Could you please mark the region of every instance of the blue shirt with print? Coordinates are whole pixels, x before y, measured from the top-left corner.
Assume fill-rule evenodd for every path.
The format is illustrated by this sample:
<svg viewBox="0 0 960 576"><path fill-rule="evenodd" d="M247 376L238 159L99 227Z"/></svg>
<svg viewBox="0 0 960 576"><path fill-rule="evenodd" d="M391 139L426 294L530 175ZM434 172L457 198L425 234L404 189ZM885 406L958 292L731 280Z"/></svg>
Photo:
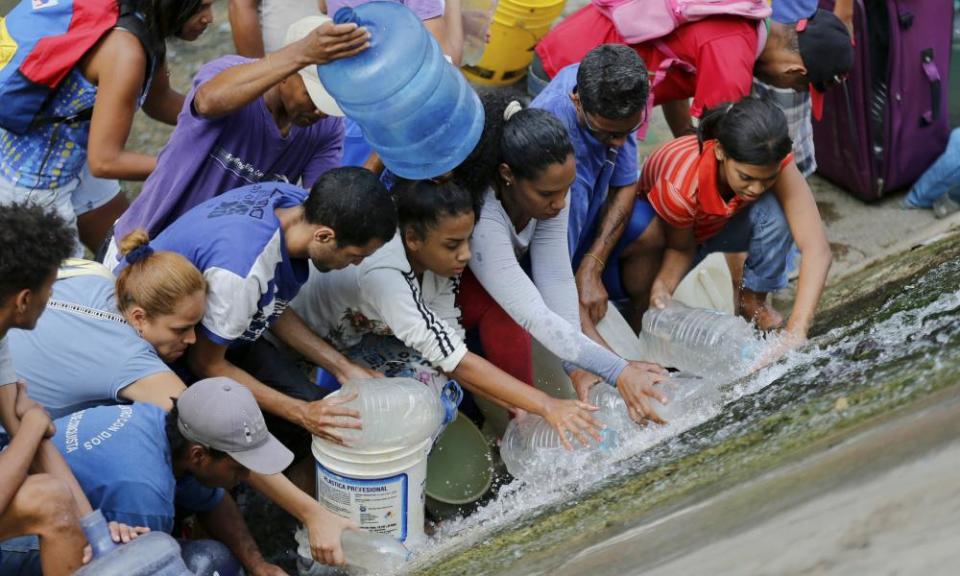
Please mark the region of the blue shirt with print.
<svg viewBox="0 0 960 576"><path fill-rule="evenodd" d="M63 455L94 509L100 509L108 520L170 533L173 529L175 509L191 512L209 511L218 505L224 496L223 489L204 487L191 475L174 478L170 448L165 432L166 412L154 405L135 403L131 405L101 406L80 411L56 420L56 433L52 440Z"/></svg>
<svg viewBox="0 0 960 576"><path fill-rule="evenodd" d="M168 250L182 254L202 272L208 283L207 305L200 328L210 340L223 345L248 344L256 340L280 316L308 278L308 259L289 257L281 225L274 210L298 206L306 200L307 191L294 185L277 182L265 182L238 188L206 201L187 212L168 227L151 243L155 251Z"/></svg>
<svg viewBox="0 0 960 576"><path fill-rule="evenodd" d="M548 110L560 119L567 129L576 156L576 179L570 190L568 201L569 205L568 247L572 258L587 249L594 239L588 235L599 216L610 187L619 187L632 184L638 180L637 148L635 135L631 134L621 148L610 147L600 142L578 121L575 107L570 97L576 86L576 80L579 64L572 64L562 69L549 84L532 102L531 107Z"/></svg>

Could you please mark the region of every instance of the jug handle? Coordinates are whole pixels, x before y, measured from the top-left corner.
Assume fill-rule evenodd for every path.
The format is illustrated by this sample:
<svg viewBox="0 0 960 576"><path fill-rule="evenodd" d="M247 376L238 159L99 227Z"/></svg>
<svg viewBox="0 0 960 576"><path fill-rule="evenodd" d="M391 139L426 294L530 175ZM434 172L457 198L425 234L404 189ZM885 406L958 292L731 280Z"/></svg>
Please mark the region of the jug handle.
<svg viewBox="0 0 960 576"><path fill-rule="evenodd" d="M101 511L97 509L80 519L81 528L91 547L93 553L93 557L97 558L106 554L118 547L111 537L106 520Z"/></svg>
<svg viewBox="0 0 960 576"><path fill-rule="evenodd" d="M348 6L344 6L339 8L334 15L333 20L334 24L356 23L358 26L362 26L363 24L358 17L354 9Z"/></svg>
<svg viewBox="0 0 960 576"><path fill-rule="evenodd" d="M449 380L443 387L441 393L441 399L445 412L443 424L444 427L456 418L458 408L463 398L463 391L459 383L454 380Z"/></svg>

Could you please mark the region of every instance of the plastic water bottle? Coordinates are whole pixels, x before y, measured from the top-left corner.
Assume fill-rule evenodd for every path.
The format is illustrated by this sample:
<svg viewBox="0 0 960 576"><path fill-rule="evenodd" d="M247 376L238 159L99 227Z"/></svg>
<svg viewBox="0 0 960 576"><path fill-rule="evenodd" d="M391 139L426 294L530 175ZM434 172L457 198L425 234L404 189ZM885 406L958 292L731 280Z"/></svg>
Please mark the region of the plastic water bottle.
<svg viewBox="0 0 960 576"><path fill-rule="evenodd" d="M716 380L701 378L692 375L679 373L674 375L668 380L657 385L665 394L669 401L666 405L655 404L655 408L659 415L669 422L677 420L682 417L697 414L702 416L708 414L712 415L721 405L722 397L719 386Z"/></svg>
<svg viewBox="0 0 960 576"><path fill-rule="evenodd" d="M643 315L641 336L651 361L699 376L732 376L744 373L761 352L763 342L749 323L739 317L712 310L688 307L672 300L664 309L652 308Z"/></svg>
<svg viewBox="0 0 960 576"><path fill-rule="evenodd" d="M462 391L456 382L450 381L444 386L439 395L434 389L412 378L382 378L378 379L355 379L347 382L335 395L346 395L356 392L359 397L343 405L360 413L361 430L343 429L344 438L350 447L360 449L388 449L415 445L439 434L443 427L456 417L458 404L462 398Z"/></svg>
<svg viewBox="0 0 960 576"><path fill-rule="evenodd" d="M347 564L347 572L357 575L380 576L391 576L399 572L412 555L404 545L391 536L360 531L346 530L341 534L341 543ZM301 576L318 576L329 573L333 569L313 560L307 530L301 526L294 535L298 545L298 571Z"/></svg>
<svg viewBox="0 0 960 576"><path fill-rule="evenodd" d="M75 576L196 576L186 566L182 560L180 547L171 536L162 532L151 532L140 536L127 544L119 545L112 541L105 517L98 509L81 519L81 527L93 551L93 560L75 572Z"/></svg>
<svg viewBox="0 0 960 576"><path fill-rule="evenodd" d="M500 455L510 474L517 478L527 479L545 464L562 461L570 453L562 444L559 434L546 420L536 415L528 414L523 417L511 420L504 434L500 447ZM601 442L597 443L589 438L589 444L585 446L574 436L568 432L568 440L573 447L573 451L578 453L610 450L617 447L619 440L618 432L610 427L600 430Z"/></svg>
<svg viewBox="0 0 960 576"><path fill-rule="evenodd" d="M668 403L664 405L655 401L651 402L653 408L668 423L686 415L695 414L703 415L714 412L721 402L721 394L716 381L697 377L692 375L679 373L656 385L667 397ZM625 440L631 432L643 430L630 418L626 403L614 387L601 383L592 387L588 394L588 401L599 408L594 417L619 432L621 440Z"/></svg>
<svg viewBox="0 0 960 576"><path fill-rule="evenodd" d="M335 24L356 22L370 32L370 47L357 55L318 66L320 80L345 114L359 124L366 140L378 154L388 169L399 176L410 179L426 179L442 175L462 163L479 141L484 122L484 112L478 96L459 71L447 61L436 41L410 9L396 2L371 2L353 8L343 7L334 14Z"/></svg>
<svg viewBox="0 0 960 576"><path fill-rule="evenodd" d="M624 432L628 431L637 424L629 416L626 404L616 388L606 383L600 382L589 389L587 399L589 403L598 407L598 411L594 413L594 418L609 427L615 430L622 436Z"/></svg>

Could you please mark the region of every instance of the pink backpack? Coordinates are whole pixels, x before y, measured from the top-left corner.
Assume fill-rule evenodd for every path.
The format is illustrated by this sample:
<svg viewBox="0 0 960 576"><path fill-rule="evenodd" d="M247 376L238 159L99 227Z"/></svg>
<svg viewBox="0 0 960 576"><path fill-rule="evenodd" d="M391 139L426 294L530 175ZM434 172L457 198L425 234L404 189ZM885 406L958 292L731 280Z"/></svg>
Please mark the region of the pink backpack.
<svg viewBox="0 0 960 576"><path fill-rule="evenodd" d="M652 70L651 96L647 100L646 118L650 119L654 103L652 89L664 80L670 68L675 66L692 74L696 74L696 68L676 55L661 39L671 33L682 25L712 16L731 15L758 20L758 42L756 58L763 50L767 35L765 20L773 13L767 0L591 0L591 4L612 21L618 32L629 45L653 41L660 52L666 56L656 71ZM644 138L648 126L647 121L637 131L638 138Z"/></svg>
<svg viewBox="0 0 960 576"><path fill-rule="evenodd" d="M628 44L637 44L666 36L685 23L691 22L717 15L733 15L762 21L771 15L771 8L767 0L590 0L612 22Z"/></svg>

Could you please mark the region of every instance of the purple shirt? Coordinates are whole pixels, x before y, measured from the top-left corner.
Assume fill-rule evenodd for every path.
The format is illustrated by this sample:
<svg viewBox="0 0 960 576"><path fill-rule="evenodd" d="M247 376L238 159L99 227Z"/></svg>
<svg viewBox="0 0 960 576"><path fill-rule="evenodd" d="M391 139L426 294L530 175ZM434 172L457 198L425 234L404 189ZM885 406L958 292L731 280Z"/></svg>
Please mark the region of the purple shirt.
<svg viewBox="0 0 960 576"><path fill-rule="evenodd" d="M209 62L198 71L171 138L159 155L156 169L145 182L142 192L116 224L114 238L118 242L133 229L144 228L153 239L177 218L202 202L233 189L262 181L302 182L308 188L323 173L339 165L342 152L344 128L342 118L328 117L308 127L292 126L286 138L282 137L262 96L231 114L215 118L202 118L194 112L192 104L197 87L227 68L254 61L240 56L225 56Z"/></svg>
<svg viewBox="0 0 960 576"><path fill-rule="evenodd" d="M443 16L444 12L444 0L393 0L405 6L412 11L422 20L426 20ZM332 19L337 10L345 6L354 7L367 3L374 0L327 0L327 13Z"/></svg>

